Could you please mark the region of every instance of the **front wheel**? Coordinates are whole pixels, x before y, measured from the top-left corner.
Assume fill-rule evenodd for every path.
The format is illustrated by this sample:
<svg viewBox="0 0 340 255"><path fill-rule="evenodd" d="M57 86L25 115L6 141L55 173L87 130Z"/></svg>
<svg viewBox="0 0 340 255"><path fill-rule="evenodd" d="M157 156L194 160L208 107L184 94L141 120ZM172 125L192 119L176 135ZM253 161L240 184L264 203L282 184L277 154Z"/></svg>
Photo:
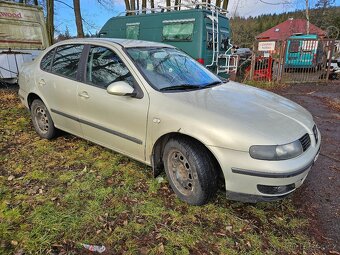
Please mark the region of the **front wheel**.
<svg viewBox="0 0 340 255"><path fill-rule="evenodd" d="M55 137L57 133L57 130L54 125L53 121L47 108L41 100L37 99L32 102L32 103L30 108L33 125L37 133L43 138L47 139L51 139Z"/></svg>
<svg viewBox="0 0 340 255"><path fill-rule="evenodd" d="M180 199L192 205L201 205L207 203L211 197L215 195L217 188L217 174L209 152L203 145L195 141L184 138L182 139L170 139L164 148L163 159L165 170L171 187Z"/></svg>

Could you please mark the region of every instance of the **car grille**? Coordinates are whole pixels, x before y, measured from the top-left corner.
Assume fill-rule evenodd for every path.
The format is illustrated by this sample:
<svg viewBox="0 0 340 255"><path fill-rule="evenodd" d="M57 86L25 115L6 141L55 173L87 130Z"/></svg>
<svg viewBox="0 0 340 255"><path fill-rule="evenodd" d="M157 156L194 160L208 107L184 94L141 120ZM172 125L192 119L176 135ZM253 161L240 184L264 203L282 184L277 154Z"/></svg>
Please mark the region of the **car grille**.
<svg viewBox="0 0 340 255"><path fill-rule="evenodd" d="M317 144L319 139L318 134L318 133L316 125L314 125L313 130L315 141L316 145Z"/></svg>
<svg viewBox="0 0 340 255"><path fill-rule="evenodd" d="M299 139L299 140L301 143L303 150L304 151L306 151L310 146L311 142L310 137L308 133L306 133L306 134Z"/></svg>

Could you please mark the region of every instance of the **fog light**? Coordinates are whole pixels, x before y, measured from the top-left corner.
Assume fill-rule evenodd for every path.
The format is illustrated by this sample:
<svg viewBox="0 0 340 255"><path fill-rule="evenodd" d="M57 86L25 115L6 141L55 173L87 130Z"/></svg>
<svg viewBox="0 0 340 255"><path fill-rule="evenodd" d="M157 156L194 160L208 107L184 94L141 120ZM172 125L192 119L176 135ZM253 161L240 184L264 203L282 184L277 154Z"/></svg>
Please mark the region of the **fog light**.
<svg viewBox="0 0 340 255"><path fill-rule="evenodd" d="M257 189L262 193L269 194L282 194L286 193L295 189L295 185L294 183L292 184L281 186L275 186L261 185L257 185Z"/></svg>

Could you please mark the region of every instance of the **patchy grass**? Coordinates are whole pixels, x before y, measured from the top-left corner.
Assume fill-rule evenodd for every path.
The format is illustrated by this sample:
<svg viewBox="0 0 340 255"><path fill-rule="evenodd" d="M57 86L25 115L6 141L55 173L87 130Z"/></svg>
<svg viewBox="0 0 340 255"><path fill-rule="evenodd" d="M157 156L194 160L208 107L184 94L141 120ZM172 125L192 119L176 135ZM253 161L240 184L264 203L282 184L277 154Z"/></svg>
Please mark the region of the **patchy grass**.
<svg viewBox="0 0 340 255"><path fill-rule="evenodd" d="M281 202L250 204L228 201L222 190L210 204L200 207L190 206L178 200L170 189L166 180L153 179L150 168L114 152L67 134L50 141L40 139L34 131L27 112L20 104L13 90L0 90L0 232L0 254L87 254L80 243L103 245L107 248L106 254L297 254L319 254L319 250L313 239L307 235L308 222L288 198Z"/></svg>
<svg viewBox="0 0 340 255"><path fill-rule="evenodd" d="M273 82L265 81L259 81L245 80L244 83L251 86L272 91L280 90L289 86L291 85L283 84L277 84Z"/></svg>

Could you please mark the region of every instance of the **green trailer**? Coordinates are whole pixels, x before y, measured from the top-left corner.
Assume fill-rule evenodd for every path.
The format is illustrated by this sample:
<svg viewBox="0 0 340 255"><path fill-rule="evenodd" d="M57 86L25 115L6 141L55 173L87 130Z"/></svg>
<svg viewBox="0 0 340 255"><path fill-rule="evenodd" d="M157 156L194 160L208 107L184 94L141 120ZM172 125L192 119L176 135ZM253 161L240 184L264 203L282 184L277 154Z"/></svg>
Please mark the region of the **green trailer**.
<svg viewBox="0 0 340 255"><path fill-rule="evenodd" d="M178 10L181 6L169 8L164 7L153 9L143 10L127 13L132 15L114 17L108 20L99 33L100 37L134 39L166 43L174 46L180 49L207 67L219 74L235 72L237 68L238 56L231 54L232 45L230 43L231 33L226 11L213 5L206 3L201 4L197 4L193 6L185 5L186 10Z"/></svg>

